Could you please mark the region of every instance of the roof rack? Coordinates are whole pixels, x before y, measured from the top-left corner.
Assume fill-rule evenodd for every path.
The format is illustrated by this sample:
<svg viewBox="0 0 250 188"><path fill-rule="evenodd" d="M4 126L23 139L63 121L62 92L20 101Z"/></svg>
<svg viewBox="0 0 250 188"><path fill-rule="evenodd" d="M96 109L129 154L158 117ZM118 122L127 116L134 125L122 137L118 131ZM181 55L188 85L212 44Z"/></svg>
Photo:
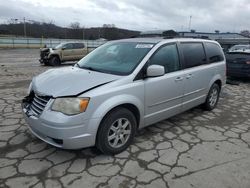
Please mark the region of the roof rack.
<svg viewBox="0 0 250 188"><path fill-rule="evenodd" d="M181 38L189 38L198 39L202 39L213 40L208 37L204 36L165 36L162 38L166 39L170 39Z"/></svg>

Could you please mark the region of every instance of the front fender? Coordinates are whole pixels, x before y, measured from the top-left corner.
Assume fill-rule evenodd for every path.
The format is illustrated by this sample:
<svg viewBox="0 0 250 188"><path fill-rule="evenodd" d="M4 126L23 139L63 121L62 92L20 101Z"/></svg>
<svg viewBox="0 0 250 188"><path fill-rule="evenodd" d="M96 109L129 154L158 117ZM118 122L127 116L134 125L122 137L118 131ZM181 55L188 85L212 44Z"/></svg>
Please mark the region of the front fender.
<svg viewBox="0 0 250 188"><path fill-rule="evenodd" d="M143 125L144 108L143 101L142 101L138 98L134 96L126 94L122 94L122 95L115 96L110 98L109 99L104 101L96 110L93 114L92 118L99 118L100 120L99 124L100 124L105 115L114 108L121 105L126 104L131 104L135 106L139 110L140 116L140 122L138 127L141 127L142 123Z"/></svg>
<svg viewBox="0 0 250 188"><path fill-rule="evenodd" d="M51 52L48 56L49 59L54 56L57 56L61 61L61 58L59 54L57 53L52 52L52 54Z"/></svg>

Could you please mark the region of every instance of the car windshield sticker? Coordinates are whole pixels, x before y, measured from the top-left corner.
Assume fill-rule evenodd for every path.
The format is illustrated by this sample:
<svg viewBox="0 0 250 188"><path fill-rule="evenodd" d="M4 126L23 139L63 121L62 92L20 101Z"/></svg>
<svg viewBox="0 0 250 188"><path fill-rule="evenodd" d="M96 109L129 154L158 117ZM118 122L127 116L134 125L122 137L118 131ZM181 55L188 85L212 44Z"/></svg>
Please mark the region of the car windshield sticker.
<svg viewBox="0 0 250 188"><path fill-rule="evenodd" d="M152 48L153 46L153 44L137 44L135 48Z"/></svg>

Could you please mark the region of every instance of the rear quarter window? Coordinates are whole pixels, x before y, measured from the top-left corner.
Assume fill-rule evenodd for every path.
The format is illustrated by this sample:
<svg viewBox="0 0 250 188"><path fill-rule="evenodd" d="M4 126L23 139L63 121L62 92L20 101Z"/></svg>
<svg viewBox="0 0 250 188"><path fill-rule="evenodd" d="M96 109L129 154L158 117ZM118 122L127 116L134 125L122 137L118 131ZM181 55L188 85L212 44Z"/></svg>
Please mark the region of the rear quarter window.
<svg viewBox="0 0 250 188"><path fill-rule="evenodd" d="M185 68L189 68L206 64L206 57L203 45L203 43L199 42L187 42L183 43L180 43L183 54L185 63Z"/></svg>
<svg viewBox="0 0 250 188"><path fill-rule="evenodd" d="M224 58L222 50L220 46L214 43L206 42L205 45L206 52L208 60L209 63L213 63L220 62L224 60Z"/></svg>

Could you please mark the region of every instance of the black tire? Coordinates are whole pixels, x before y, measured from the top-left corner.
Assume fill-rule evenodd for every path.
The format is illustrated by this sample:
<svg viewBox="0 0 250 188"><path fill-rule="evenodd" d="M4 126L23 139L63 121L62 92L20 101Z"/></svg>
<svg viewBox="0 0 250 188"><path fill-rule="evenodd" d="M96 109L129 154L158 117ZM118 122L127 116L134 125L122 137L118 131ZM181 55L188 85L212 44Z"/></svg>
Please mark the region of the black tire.
<svg viewBox="0 0 250 188"><path fill-rule="evenodd" d="M97 132L96 146L101 152L105 154L112 155L117 154L127 149L127 148L133 141L136 131L137 125L135 117L132 112L125 108L120 107L113 110L105 116L99 127L98 134ZM126 133L127 134L123 133L126 131L129 132L129 128L123 130L123 132L118 130L119 128L119 122L124 123L122 127L129 122L128 127L130 127L130 134ZM114 146L117 139L120 140L117 142L118 146L117 147L111 146L113 139L109 141L108 137L109 138L113 137L113 135L115 136L113 144ZM116 126L117 123L117 127L116 131L112 131L115 129L111 129ZM125 140L123 144L122 146L122 144L124 138ZM122 134L123 139L120 139ZM109 134L113 132L113 134ZM119 143L121 143L120 145L119 147ZM118 136L118 132L119 131L119 134Z"/></svg>
<svg viewBox="0 0 250 188"><path fill-rule="evenodd" d="M214 83L211 87L207 96L206 101L203 105L204 109L210 111L214 109L216 107L219 100L220 92L220 88L218 84L216 83Z"/></svg>
<svg viewBox="0 0 250 188"><path fill-rule="evenodd" d="M49 63L51 66L59 66L61 63L60 59L56 56L54 56L50 58Z"/></svg>

